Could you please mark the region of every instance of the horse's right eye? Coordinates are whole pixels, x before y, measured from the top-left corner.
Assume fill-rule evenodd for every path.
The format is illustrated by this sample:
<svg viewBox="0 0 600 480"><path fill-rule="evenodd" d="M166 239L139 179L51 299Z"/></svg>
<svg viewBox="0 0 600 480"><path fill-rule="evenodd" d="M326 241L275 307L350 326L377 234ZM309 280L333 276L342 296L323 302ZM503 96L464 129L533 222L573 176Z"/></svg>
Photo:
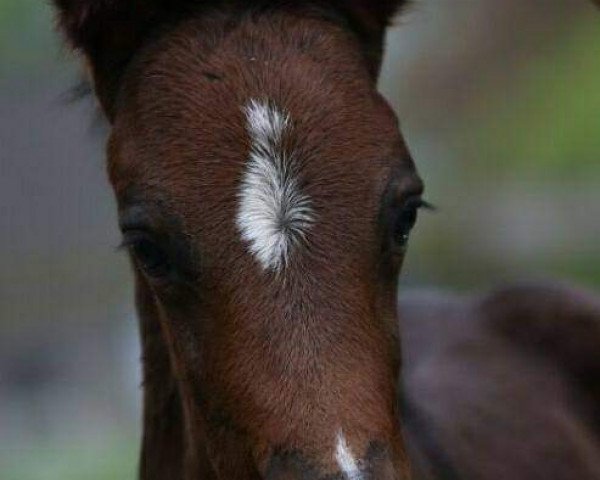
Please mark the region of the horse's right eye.
<svg viewBox="0 0 600 480"><path fill-rule="evenodd" d="M418 197L410 198L401 208L396 211L396 216L393 223L393 240L398 247L405 247L408 242L409 236L416 222L419 208L423 205L423 201Z"/></svg>
<svg viewBox="0 0 600 480"><path fill-rule="evenodd" d="M423 208L431 210L435 208L430 204L423 200L420 196L416 196L405 201L402 207L396 210L392 230L394 244L399 248L404 249L408 242L410 234L417 221L418 211Z"/></svg>
<svg viewBox="0 0 600 480"><path fill-rule="evenodd" d="M168 255L164 249L152 238L148 234L142 233L125 234L124 245L127 247L140 267L149 277L158 278L163 277L170 272L171 267Z"/></svg>

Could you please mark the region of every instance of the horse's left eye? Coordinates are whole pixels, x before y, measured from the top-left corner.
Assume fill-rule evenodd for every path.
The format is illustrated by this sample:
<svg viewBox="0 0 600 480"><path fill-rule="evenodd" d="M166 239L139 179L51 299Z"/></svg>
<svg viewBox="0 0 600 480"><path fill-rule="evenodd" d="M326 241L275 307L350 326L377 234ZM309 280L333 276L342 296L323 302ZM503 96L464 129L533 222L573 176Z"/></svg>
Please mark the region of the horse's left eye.
<svg viewBox="0 0 600 480"><path fill-rule="evenodd" d="M129 235L125 235L124 245L130 250L135 260L147 275L154 278L162 277L169 273L170 269L170 265L169 258L166 252L153 238L146 234L142 233L134 233Z"/></svg>
<svg viewBox="0 0 600 480"><path fill-rule="evenodd" d="M429 205L419 197L413 197L404 202L403 206L396 211L396 216L392 227L393 239L395 244L400 247L404 247L407 245L411 231L416 223L419 209Z"/></svg>

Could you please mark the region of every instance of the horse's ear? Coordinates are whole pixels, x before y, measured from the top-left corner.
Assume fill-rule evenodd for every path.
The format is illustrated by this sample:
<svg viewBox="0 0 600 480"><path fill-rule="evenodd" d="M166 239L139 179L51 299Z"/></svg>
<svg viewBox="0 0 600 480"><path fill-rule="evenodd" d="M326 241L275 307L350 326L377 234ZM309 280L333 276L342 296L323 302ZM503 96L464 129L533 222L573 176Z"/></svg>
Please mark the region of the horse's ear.
<svg viewBox="0 0 600 480"><path fill-rule="evenodd" d="M384 41L386 30L394 18L411 0L329 0L333 5L346 16L350 23L350 25L358 35L362 43L373 74L376 78L379 72L382 60Z"/></svg>
<svg viewBox="0 0 600 480"><path fill-rule="evenodd" d="M198 0L52 0L59 12L59 24L73 47L84 55L91 70L97 96L108 117L112 117L114 97L125 66L148 35L157 30L157 25L162 23L171 15L175 16L178 10L197 4ZM365 54L375 78L380 68L385 31L394 15L409 0L322 0L325 5L327 1L348 20L350 26L358 35L364 47ZM269 3L270 0L248 0L248 4L257 3ZM275 3L282 0L271 0Z"/></svg>
<svg viewBox="0 0 600 480"><path fill-rule="evenodd" d="M52 0L58 10L59 24L73 48L83 54L90 69L97 96L106 114L112 117L112 103L117 86L125 66L146 35L161 16L160 0Z"/></svg>

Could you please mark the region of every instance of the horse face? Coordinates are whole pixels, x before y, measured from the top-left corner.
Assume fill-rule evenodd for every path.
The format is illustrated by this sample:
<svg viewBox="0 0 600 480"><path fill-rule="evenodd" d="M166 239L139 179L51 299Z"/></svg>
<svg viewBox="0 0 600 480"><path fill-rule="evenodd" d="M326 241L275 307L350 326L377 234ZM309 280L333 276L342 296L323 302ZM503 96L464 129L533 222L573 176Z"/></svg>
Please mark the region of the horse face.
<svg viewBox="0 0 600 480"><path fill-rule="evenodd" d="M394 114L375 90L372 72L356 37L330 19L275 11L230 16L215 12L177 23L146 42L125 70L109 110L113 125L109 146L109 175L117 197L124 242L131 252L142 312L154 311L179 388L186 427L187 457L204 452L219 478L313 479L318 478L401 479L407 470L396 407L399 348L396 336L395 297L397 275L423 190L400 134Z"/></svg>

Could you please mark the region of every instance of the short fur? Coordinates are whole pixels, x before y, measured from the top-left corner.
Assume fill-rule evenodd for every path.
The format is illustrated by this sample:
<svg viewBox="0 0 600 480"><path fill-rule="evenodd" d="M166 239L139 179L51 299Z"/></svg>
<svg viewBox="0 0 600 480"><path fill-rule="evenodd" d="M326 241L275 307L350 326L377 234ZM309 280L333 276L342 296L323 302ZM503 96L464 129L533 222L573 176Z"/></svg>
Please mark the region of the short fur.
<svg viewBox="0 0 600 480"><path fill-rule="evenodd" d="M394 303L401 254L389 249L389 209L423 190L399 131L396 117L375 88L384 30L400 2L318 1L73 1L57 1L63 27L74 46L84 54L91 68L97 95L112 125L108 151L108 173L117 196L123 232L151 238L170 261L168 278L149 273L137 248L131 248L137 284L144 366L144 433L140 475L144 479L344 479L336 458L336 435L340 430L366 478L405 480L408 469L395 401L399 360ZM318 219L318 229L302 224L303 248L295 249L280 275L272 275L257 262L236 224L248 161L256 151L256 135L248 131L246 107L255 99L266 99L291 118L293 126L281 139L281 151L292 152L298 165L293 186Z"/></svg>

